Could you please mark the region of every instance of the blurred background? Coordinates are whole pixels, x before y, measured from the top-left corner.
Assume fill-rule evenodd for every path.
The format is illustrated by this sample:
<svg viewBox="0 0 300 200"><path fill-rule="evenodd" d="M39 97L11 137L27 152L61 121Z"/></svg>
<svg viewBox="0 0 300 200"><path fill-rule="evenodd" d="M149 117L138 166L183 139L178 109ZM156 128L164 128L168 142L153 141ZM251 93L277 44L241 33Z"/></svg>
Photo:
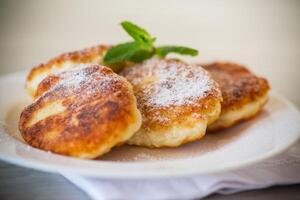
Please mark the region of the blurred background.
<svg viewBox="0 0 300 200"><path fill-rule="evenodd" d="M207 62L218 60L222 60L238 62L246 65L257 74L267 77L270 81L273 89L282 93L296 104L300 109L300 22L300 1L294 0L263 0L242 1L234 0L220 1L216 0L204 1L192 0L182 1L176 0L168 1L154 0L148 1L136 0L118 1L112 0L108 1L90 0L85 1L75 0L53 0L49 1L27 0L0 0L0 74L23 70L28 70L32 67L64 52L76 50L102 43L109 44L130 40L118 24L124 20L130 20L147 29L152 34L158 38L157 44L174 44L190 46L199 49L200 55L196 58L188 59L192 61Z"/></svg>

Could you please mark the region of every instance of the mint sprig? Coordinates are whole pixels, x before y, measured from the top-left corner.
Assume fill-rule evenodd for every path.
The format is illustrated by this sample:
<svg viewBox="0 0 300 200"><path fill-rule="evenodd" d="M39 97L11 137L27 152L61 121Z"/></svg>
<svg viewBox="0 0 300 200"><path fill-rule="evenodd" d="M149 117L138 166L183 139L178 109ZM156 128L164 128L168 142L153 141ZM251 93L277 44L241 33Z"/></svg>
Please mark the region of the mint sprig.
<svg viewBox="0 0 300 200"><path fill-rule="evenodd" d="M130 59L141 47L140 43L134 42L125 42L127 43L122 43L117 45L112 48L109 49L105 55L104 60L105 63L110 64L121 62L126 60L130 60Z"/></svg>
<svg viewBox="0 0 300 200"><path fill-rule="evenodd" d="M155 38L150 35L147 31L140 27L128 21L125 21L121 23L121 25L126 32L136 41L141 43L147 46L152 47L153 44L155 40Z"/></svg>
<svg viewBox="0 0 300 200"><path fill-rule="evenodd" d="M156 55L158 55L160 57L165 57L167 54L172 53L176 53L184 55L189 55L194 56L198 55L198 51L194 49L188 47L180 46L161 46L156 48Z"/></svg>
<svg viewBox="0 0 300 200"><path fill-rule="evenodd" d="M106 53L104 57L104 63L109 64L114 64L129 61L136 63L141 62L152 57L152 56L156 55L162 58L166 56L170 53L177 53L183 55L187 55L194 56L198 55L198 50L187 47L181 46L174 46L170 45L166 46L156 47L154 45L156 38L151 36L146 30L128 21L124 21L120 24L126 32L135 40L133 41L119 44L109 49Z"/></svg>

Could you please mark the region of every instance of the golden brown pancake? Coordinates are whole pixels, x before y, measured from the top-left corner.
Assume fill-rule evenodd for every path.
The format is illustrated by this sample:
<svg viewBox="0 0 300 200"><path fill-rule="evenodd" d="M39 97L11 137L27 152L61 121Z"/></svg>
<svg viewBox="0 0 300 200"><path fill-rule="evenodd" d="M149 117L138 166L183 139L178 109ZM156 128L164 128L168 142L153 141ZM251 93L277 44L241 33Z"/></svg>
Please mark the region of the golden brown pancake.
<svg viewBox="0 0 300 200"><path fill-rule="evenodd" d="M206 71L201 68L190 65L180 61L153 58L140 64L134 65L125 69L120 73L133 85L134 93L137 99L138 107L142 114L143 123L141 128L128 142L127 144L150 147L159 147L166 146L173 147L202 138L205 134L207 125L219 118L220 110L221 93L216 83L209 75Z"/></svg>
<svg viewBox="0 0 300 200"><path fill-rule="evenodd" d="M215 63L205 65L201 65L211 74L213 78L220 86L223 98L223 101L221 105L221 115L219 119L208 127L208 130L213 131L221 129L230 127L239 122L254 116L260 111L267 101L268 97L268 93L270 88L267 80L263 78L256 76L252 73L245 67L241 65L230 63L215 62Z"/></svg>
<svg viewBox="0 0 300 200"><path fill-rule="evenodd" d="M78 66L77 64L88 63L103 64L103 57L106 52L111 46L105 45L99 45L94 47L88 48L78 51L63 54L57 57L52 59L48 62L44 64L41 64L31 70L27 78L26 85L25 87L27 92L32 96L34 96L37 89L38 84L47 76L52 73L65 71L74 68ZM117 71L117 66L113 65L112 64L111 68Z"/></svg>
<svg viewBox="0 0 300 200"><path fill-rule="evenodd" d="M39 84L37 92L37 99L30 105L24 109L21 115L19 123L19 129L25 141L34 147L45 150L65 155L83 158L95 158L107 152L113 147L127 141L141 126L141 115L137 108L136 100L131 86L125 78L114 73L111 69L95 64L88 64L75 69L64 72L49 75Z"/></svg>

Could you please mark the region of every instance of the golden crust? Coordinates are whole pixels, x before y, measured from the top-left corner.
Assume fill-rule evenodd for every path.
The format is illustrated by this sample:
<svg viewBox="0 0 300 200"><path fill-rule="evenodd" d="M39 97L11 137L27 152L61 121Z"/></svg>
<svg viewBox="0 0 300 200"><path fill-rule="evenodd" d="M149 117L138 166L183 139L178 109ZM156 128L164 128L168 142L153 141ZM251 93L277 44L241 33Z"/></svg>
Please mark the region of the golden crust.
<svg viewBox="0 0 300 200"><path fill-rule="evenodd" d="M37 86L46 76L54 72L64 71L68 69L76 67L76 64L85 63L92 63L99 64L103 63L102 60L105 53L111 46L107 45L99 45L89 48L83 49L83 50L65 53L57 57L52 59L46 63L41 64L33 68L30 72L27 77L26 86L25 86L27 91L30 95L34 96L35 92L36 92Z"/></svg>
<svg viewBox="0 0 300 200"><path fill-rule="evenodd" d="M33 68L29 74L27 78L27 80L31 81L35 76L36 75L42 73L40 72L48 71L54 66L52 65L57 65L58 67L59 68L63 62L67 61L71 61L75 63L88 63L94 60L97 60L97 56L98 57L104 53L108 48L108 46L103 45L100 45L89 48L83 49L83 50L66 53L63 54L57 57L52 59L45 64L41 64L36 67Z"/></svg>
<svg viewBox="0 0 300 200"><path fill-rule="evenodd" d="M209 71L213 78L220 86L223 98L221 116L219 120L221 121L223 116L227 115L229 121L229 114L235 113L239 113L238 119L232 118L230 123L227 122L223 124L217 121L218 125L217 127L215 123L213 130L216 130L227 127L229 127L235 124L245 118L248 118L254 115L261 109L264 104L266 100L261 102L259 105L253 107L254 110L249 111L251 115L246 113L242 115L240 111L246 106L255 102L257 102L261 99L268 99L263 97L267 95L270 88L268 81L264 78L256 76L252 73L245 67L241 65L233 63L220 62L216 62L211 64L201 65L204 69ZM247 117L244 116L247 115Z"/></svg>
<svg viewBox="0 0 300 200"><path fill-rule="evenodd" d="M128 141L132 144L151 147L168 146L177 146L190 141L201 138L204 134L207 123L211 123L216 120L220 112L220 108L221 94L216 83L211 79L205 70L187 64L180 61L154 58L143 63L132 66L127 68L121 72L133 86L134 92L136 96L139 108L142 114L143 122L142 127L136 135ZM187 136L184 136L179 140L174 139L175 142L166 141L169 135L176 135L180 138L180 132L186 132ZM190 137L188 130L193 130L200 123L204 126ZM163 141L154 141L160 139L165 138Z"/></svg>
<svg viewBox="0 0 300 200"><path fill-rule="evenodd" d="M34 147L54 152L60 154L85 158L94 158L103 154L110 150L114 146L123 143L131 137L139 128L141 124L141 117L136 104L131 85L122 77L117 75L109 68L93 64L89 64L77 69L50 75L39 84L38 91L38 98L22 112L19 123L19 129L25 141Z"/></svg>
<svg viewBox="0 0 300 200"><path fill-rule="evenodd" d="M222 114L218 120L213 123L209 126L208 127L208 131L214 131L222 129L228 128L240 122L248 120L252 118L261 111L261 110L266 103L268 99L268 93L267 93L263 96L259 98L252 102L250 102L242 106L241 108L233 110L227 112Z"/></svg>

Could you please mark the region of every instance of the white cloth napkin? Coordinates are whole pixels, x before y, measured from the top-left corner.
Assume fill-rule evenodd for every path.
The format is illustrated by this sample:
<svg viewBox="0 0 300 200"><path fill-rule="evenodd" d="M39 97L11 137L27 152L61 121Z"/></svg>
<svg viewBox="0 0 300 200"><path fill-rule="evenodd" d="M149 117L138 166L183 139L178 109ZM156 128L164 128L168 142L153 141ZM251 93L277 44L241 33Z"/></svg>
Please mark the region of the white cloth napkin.
<svg viewBox="0 0 300 200"><path fill-rule="evenodd" d="M63 174L66 178L88 194L92 199L99 200L125 199L138 200L180 199L189 199L202 198L213 193L231 194L232 193L248 190L268 187L274 185L282 185L287 184L300 183L300 141L283 153L277 156L257 164L238 170L229 172L210 175L205 175L181 178L145 180L114 180L95 178L89 178L81 176L69 174Z"/></svg>

